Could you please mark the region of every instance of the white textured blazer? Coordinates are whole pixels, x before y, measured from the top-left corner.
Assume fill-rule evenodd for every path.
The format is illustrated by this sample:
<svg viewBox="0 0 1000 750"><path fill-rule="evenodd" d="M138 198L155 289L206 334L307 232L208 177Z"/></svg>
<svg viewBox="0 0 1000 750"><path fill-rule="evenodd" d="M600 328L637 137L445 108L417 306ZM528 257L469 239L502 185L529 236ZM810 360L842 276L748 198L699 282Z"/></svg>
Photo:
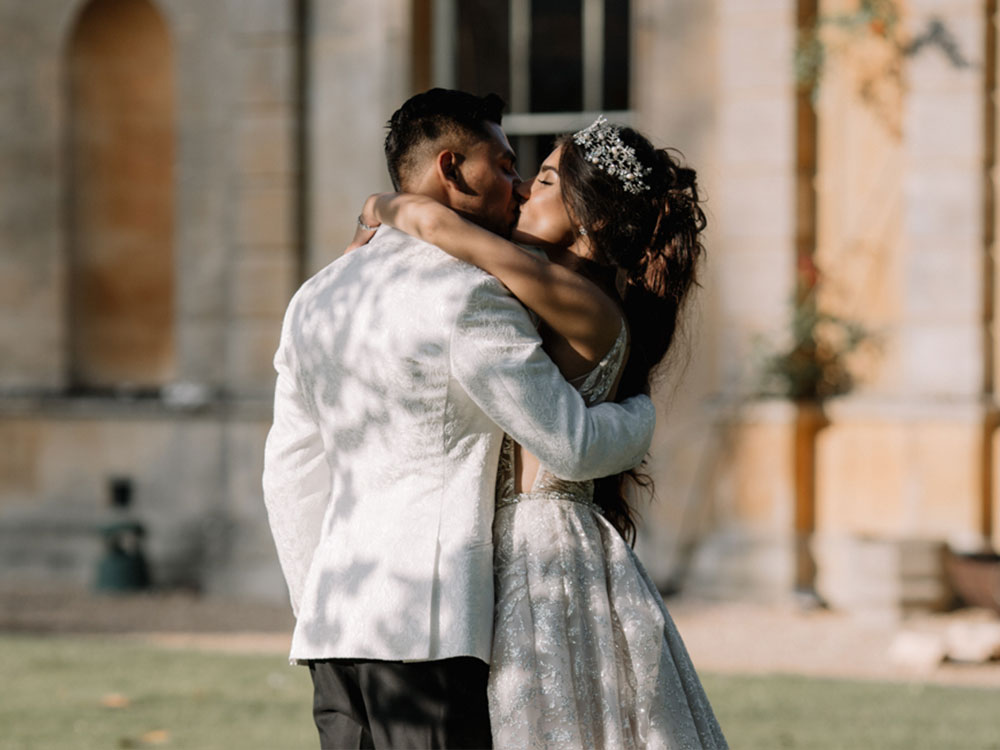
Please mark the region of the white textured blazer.
<svg viewBox="0 0 1000 750"><path fill-rule="evenodd" d="M588 408L544 352L529 314L495 278L399 231L382 227L369 244L333 262L303 285L288 306L275 359L277 374L273 425L267 438L263 484L269 520L296 617L290 659L344 658L418 660L470 655L489 662L493 621L492 526L496 472L502 436L506 431L557 475L573 480L604 476L635 466L648 450L656 413L646 397Z"/></svg>

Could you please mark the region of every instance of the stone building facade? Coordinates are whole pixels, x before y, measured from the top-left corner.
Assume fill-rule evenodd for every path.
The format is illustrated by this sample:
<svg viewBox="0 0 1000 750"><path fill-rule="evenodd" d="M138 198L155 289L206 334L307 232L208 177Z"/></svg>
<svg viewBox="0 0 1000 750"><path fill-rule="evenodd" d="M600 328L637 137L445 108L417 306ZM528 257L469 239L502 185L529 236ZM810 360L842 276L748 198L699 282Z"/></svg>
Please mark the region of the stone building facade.
<svg viewBox="0 0 1000 750"><path fill-rule="evenodd" d="M528 172L544 153L552 134L576 129L603 111L680 150L698 171L707 196L709 260L682 354L657 391L661 418L650 461L659 499L647 507L639 550L659 582L726 596L780 597L814 584L833 605L861 610L941 601L939 546L1000 546L997 417L999 335L996 323L996 3L992 0L546 0L0 0L0 559L5 575L89 580L96 548L94 525L107 515L108 481L129 477L157 581L254 596L284 595L264 516L259 479L273 380L271 362L283 309L299 282L340 254L365 195L388 187L381 154L382 124L407 95L435 84L499 91L511 105L505 124ZM847 357L859 385L818 409L789 399L753 397L759 336L786 343L804 263L823 274L813 300L819 310L863 323L876 342ZM821 76L802 88L802 39L825 39ZM852 33L822 19L853 19Z"/></svg>

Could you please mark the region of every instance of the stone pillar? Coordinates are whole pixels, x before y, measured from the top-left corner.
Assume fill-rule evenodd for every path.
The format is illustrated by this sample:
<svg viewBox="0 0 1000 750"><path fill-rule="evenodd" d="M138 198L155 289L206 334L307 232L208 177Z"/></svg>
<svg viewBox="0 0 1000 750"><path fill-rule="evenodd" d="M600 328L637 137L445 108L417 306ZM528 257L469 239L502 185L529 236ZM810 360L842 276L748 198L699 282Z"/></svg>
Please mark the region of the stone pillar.
<svg viewBox="0 0 1000 750"><path fill-rule="evenodd" d="M632 56L631 107L635 112L637 127L658 146L671 146L680 150L699 171L699 175L707 185L715 177L712 165L716 132L716 82L719 66L715 11L716 0L675 0L667 4L656 0L635 0L632 4ZM685 75L667 75L667 71L676 71L684 68Z"/></svg>
<svg viewBox="0 0 1000 750"><path fill-rule="evenodd" d="M234 51L239 70L234 122L234 214L235 230L229 284L230 288L227 362L228 386L242 396L270 397L273 392L274 374L272 363L280 332L281 319L288 301L297 284L296 270L295 202L301 198L296 191L295 135L296 97L296 34L294 4L291 0L229 4Z"/></svg>
<svg viewBox="0 0 1000 750"><path fill-rule="evenodd" d="M310 51L311 67L308 112L309 193L308 199L309 227L307 271L310 275L340 255L353 236L356 218L367 195L391 188L383 156L384 126L395 109L409 96L410 32L410 0L312 0Z"/></svg>
<svg viewBox="0 0 1000 750"><path fill-rule="evenodd" d="M794 287L794 264L796 245L796 190L797 168L795 146L796 105L793 54L796 35L796 3L791 0L760 5L734 0L720 0L717 11L719 72L717 85L718 133L715 155L722 178L713 197L719 247L715 254L718 303L722 334L717 343L722 376L728 391L745 379L754 334L772 335L786 330Z"/></svg>
<svg viewBox="0 0 1000 750"><path fill-rule="evenodd" d="M67 279L62 187L65 169L63 144L65 111L61 76L65 38L79 3L45 0L27 5L16 0L1 0L0 5L0 107L0 361L0 389L19 391L57 390L66 384L67 340L64 289Z"/></svg>
<svg viewBox="0 0 1000 750"><path fill-rule="evenodd" d="M276 560L262 499L260 481L265 436L269 427L275 375L272 364L285 308L298 283L298 238L295 217L300 196L296 145L299 85L297 16L295 0L229 0L214 7L224 18L224 46L229 79L228 116L214 133L224 136L220 161L228 173L226 189L228 216L221 264L213 269L219 276L219 319L222 324L222 383L231 405L219 423L224 502L208 511L202 523L212 532L214 544L206 549L202 582L207 591L254 597L283 599L284 586Z"/></svg>
<svg viewBox="0 0 1000 750"><path fill-rule="evenodd" d="M233 151L238 68L227 9L223 2L204 3L197 0L175 0L163 5L174 44L177 69L176 115L177 146L175 255L177 266L176 335L178 381L208 388L210 393L225 390L227 374L227 339L230 293L230 256L233 245Z"/></svg>
<svg viewBox="0 0 1000 750"><path fill-rule="evenodd" d="M787 331L794 279L798 219L796 215L796 101L793 56L797 25L794 0L750 3L733 0L717 0L712 9L699 3L679 3L667 13L670 28L676 16L701 22L687 47L685 29L665 34L661 43L679 45L673 59L662 58L658 72L661 80L688 82L664 84L681 90L675 100L649 108L664 115L664 123L687 133L703 127L705 133L691 139L707 164L707 208L713 228L709 238L709 269L703 328L697 333L715 347L703 355L709 364L701 384L717 393L739 393L747 388L755 336L777 337ZM711 439L701 445L700 463L720 467L722 472L701 472L696 494L713 505L695 516L713 519L691 546L694 554L687 586L705 593L771 598L789 596L795 586L795 459L796 409L790 403L767 403L730 412L719 405ZM681 70L695 71L693 76L671 74ZM684 98L693 93L693 106Z"/></svg>
<svg viewBox="0 0 1000 750"><path fill-rule="evenodd" d="M996 117L986 118L986 108L993 105L984 92L995 91L995 82L984 66L995 57L995 3L990 0L923 0L911 3L909 25L916 36L942 18L964 61L950 61L942 49L931 49L911 57L905 117L907 169L904 229L906 241L904 319L901 331L902 389L908 399L921 399L947 411L943 419L935 415L923 421L937 443L934 476L927 479L921 503L926 510L916 534L940 538L944 529L933 517L949 507L954 531L945 538L961 545L976 544L991 533L986 484L990 472L987 426L997 402L989 397L994 377L987 331L989 247L984 243L986 221L996 221L988 207L995 160L994 134L985 129Z"/></svg>
<svg viewBox="0 0 1000 750"><path fill-rule="evenodd" d="M904 121L904 184L903 229L905 248L901 284L902 298L899 337L898 390L908 397L939 401L979 401L984 391L987 372L984 323L984 209L987 201L984 166L993 155L987 153L987 135L984 131L986 36L986 0L924 0L912 3L908 23L913 35L921 35L936 19L945 19L946 27L967 63L964 67L948 59L941 49L928 46L907 59Z"/></svg>
<svg viewBox="0 0 1000 750"><path fill-rule="evenodd" d="M654 502L639 504L642 517L636 549L654 580L665 589L672 588L683 574L687 551L698 535L698 520L706 509L707 494L701 469L716 445L712 421L706 417L703 405L718 389L710 340L718 325L715 305L718 224L715 200L719 183L716 149L716 79L718 68L714 0L634 0L632 7L631 106L636 116L636 127L656 145L679 148L688 164L697 169L700 188L708 199L709 225L706 232L707 262L702 269L703 289L695 290L687 316L688 339L681 337L675 346L676 361L684 361L684 366L668 369L654 396L660 416L650 453L649 471L657 485ZM685 71L683 75L667 75L666 71Z"/></svg>

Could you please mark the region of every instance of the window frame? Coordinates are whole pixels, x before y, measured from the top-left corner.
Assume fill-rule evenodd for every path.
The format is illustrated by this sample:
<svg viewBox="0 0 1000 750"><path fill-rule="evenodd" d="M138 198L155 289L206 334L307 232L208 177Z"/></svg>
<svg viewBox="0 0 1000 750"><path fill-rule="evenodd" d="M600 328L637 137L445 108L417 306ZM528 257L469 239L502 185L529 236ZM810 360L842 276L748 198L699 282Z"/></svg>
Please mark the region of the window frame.
<svg viewBox="0 0 1000 750"><path fill-rule="evenodd" d="M510 92L509 113L504 116L503 127L510 139L523 137L523 142L532 146L520 150L521 164L533 164L536 159L533 137L574 132L586 127L602 114L611 121L632 126L636 115L633 109L611 111L603 109L605 50L604 40L606 0L581 0L583 107L581 111L559 112L530 112L530 46L532 27L531 0L509 0L509 30L508 35ZM454 88L457 80L458 0L432 0L431 16L432 32L431 67L432 85L444 88Z"/></svg>

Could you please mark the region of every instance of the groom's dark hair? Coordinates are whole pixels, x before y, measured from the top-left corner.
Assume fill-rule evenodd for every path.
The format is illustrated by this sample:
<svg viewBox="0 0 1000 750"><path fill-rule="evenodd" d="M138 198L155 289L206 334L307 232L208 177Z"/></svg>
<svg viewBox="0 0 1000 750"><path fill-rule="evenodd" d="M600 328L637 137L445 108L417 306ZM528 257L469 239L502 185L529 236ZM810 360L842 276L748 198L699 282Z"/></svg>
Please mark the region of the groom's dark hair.
<svg viewBox="0 0 1000 750"><path fill-rule="evenodd" d="M401 190L408 177L424 156L422 146L428 145L447 135L460 139L476 141L486 140L489 136L485 123L500 124L505 101L493 93L482 97L462 91L434 88L410 98L393 114L387 124L388 131L384 146L389 175L396 190Z"/></svg>

